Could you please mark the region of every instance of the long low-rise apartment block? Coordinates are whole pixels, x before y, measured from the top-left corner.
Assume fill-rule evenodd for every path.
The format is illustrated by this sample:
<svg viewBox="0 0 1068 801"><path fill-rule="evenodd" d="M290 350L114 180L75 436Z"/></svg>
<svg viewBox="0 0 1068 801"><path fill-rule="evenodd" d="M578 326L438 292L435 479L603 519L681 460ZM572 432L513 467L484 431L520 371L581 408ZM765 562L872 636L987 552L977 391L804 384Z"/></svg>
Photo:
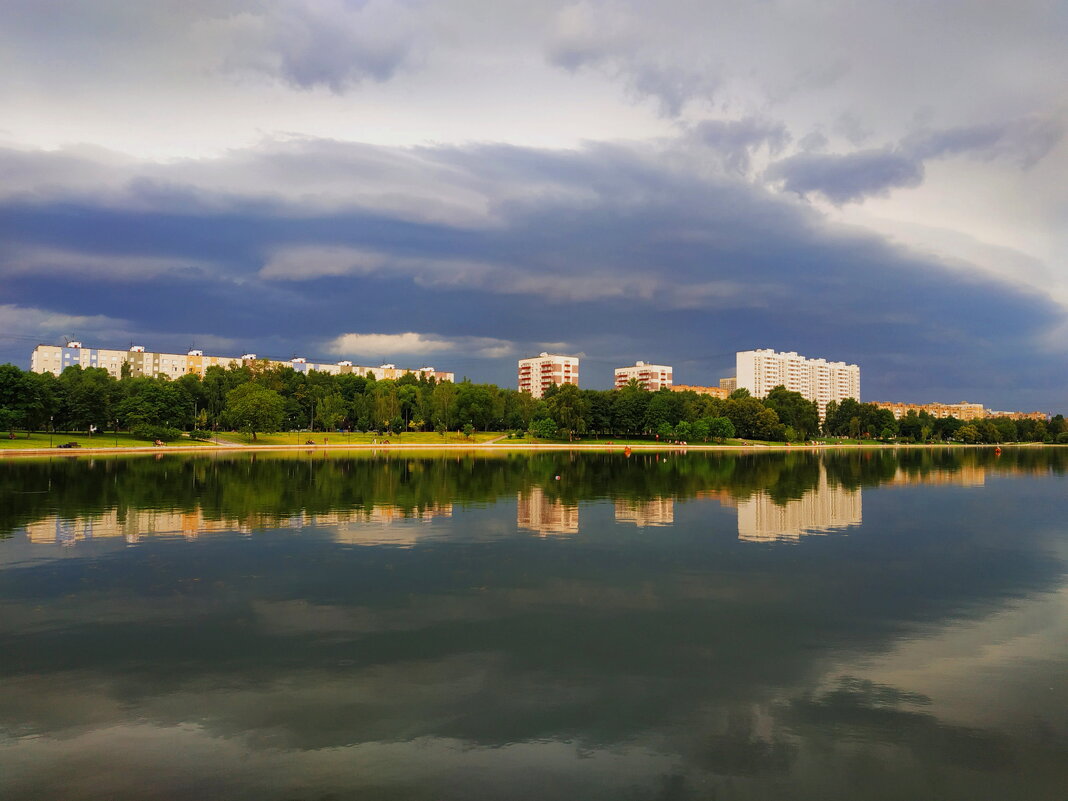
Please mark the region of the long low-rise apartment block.
<svg viewBox="0 0 1068 801"><path fill-rule="evenodd" d="M746 388L753 397L763 398L774 388L781 385L788 390L800 393L805 398L816 402L822 419L828 402L851 398L860 401L860 367L855 364L847 364L841 361L829 362L822 358L812 359L800 355L795 352L776 352L772 348L736 352L736 388Z"/></svg>
<svg viewBox="0 0 1068 801"><path fill-rule="evenodd" d="M727 389L717 386L678 385L674 385L669 388L676 392L694 392L700 395L706 395L723 399L728 398L730 393Z"/></svg>
<svg viewBox="0 0 1068 801"><path fill-rule="evenodd" d="M925 412L934 418L946 418L951 417L964 421L969 421L994 417L1010 418L1015 420L1028 419L1045 421L1049 417L1043 412L1023 412L997 411L986 409L982 404L963 401L958 403L929 403L925 404L886 402L872 402L877 408L890 410L896 419L900 419L912 412L916 413Z"/></svg>
<svg viewBox="0 0 1068 801"><path fill-rule="evenodd" d="M671 387L673 383L673 371L671 366L649 364L643 361L637 361L634 366L616 368L614 372L614 385L617 390L627 386L632 379L637 381L642 388L651 391L657 391L663 387Z"/></svg>
<svg viewBox="0 0 1068 801"><path fill-rule="evenodd" d="M79 364L82 368L97 367L105 369L116 378L121 377L124 363L129 366L130 375L155 377L161 374L174 379L186 374L196 374L203 377L210 366L226 368L258 363L270 368L282 366L303 373L316 371L337 375L343 374L372 375L378 380L399 378L405 374L432 377L437 381L454 381L454 373L437 370L429 366L416 369L399 368L392 364L385 364L375 367L358 365L346 360L331 363L310 361L304 357L295 357L289 360L276 360L261 358L252 352L236 357L206 355L202 350L193 349L184 354L147 351L143 346L135 345L126 350L91 348L84 347L81 342L72 341L63 346L38 345L31 355L31 371L40 373L49 372L59 375L68 367Z"/></svg>

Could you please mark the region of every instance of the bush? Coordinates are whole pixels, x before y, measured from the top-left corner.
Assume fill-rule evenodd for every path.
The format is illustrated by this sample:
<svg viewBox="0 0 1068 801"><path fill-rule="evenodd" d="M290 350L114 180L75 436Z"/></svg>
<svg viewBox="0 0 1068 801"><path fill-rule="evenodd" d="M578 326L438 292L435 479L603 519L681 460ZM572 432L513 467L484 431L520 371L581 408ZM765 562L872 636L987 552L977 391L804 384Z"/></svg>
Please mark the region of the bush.
<svg viewBox="0 0 1068 801"><path fill-rule="evenodd" d="M1055 440L1057 444L1068 444L1068 432L1064 432L1057 435L1056 440Z"/></svg>
<svg viewBox="0 0 1068 801"><path fill-rule="evenodd" d="M211 432L205 430L195 429L188 433L189 439L206 441L212 438Z"/></svg>
<svg viewBox="0 0 1068 801"><path fill-rule="evenodd" d="M182 437L182 431L178 429L163 426L147 424L139 424L132 427L130 431L131 435L136 438L152 441L158 440L166 442L176 440Z"/></svg>
<svg viewBox="0 0 1068 801"><path fill-rule="evenodd" d="M549 418L541 418L532 422L530 428L530 432L531 436L541 439L551 439L557 437L557 427L555 421Z"/></svg>

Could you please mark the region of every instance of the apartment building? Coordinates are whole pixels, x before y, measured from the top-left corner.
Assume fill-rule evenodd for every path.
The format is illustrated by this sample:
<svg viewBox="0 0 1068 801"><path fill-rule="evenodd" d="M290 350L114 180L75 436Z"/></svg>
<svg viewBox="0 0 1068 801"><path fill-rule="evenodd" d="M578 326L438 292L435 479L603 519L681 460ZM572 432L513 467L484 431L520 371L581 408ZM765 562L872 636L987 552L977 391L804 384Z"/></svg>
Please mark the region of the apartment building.
<svg viewBox="0 0 1068 801"><path fill-rule="evenodd" d="M746 389L755 397L764 397L775 387L781 385L792 391L798 392L805 398L816 402L822 419L829 401L840 401L850 397L860 401L860 366L839 362L829 362L822 358L812 359L800 355L795 352L776 352L770 348L736 352L736 387Z"/></svg>
<svg viewBox="0 0 1068 801"><path fill-rule="evenodd" d="M719 387L727 391L728 395L737 389L737 377L724 377L719 380Z"/></svg>
<svg viewBox="0 0 1068 801"><path fill-rule="evenodd" d="M616 368L614 372L615 378L615 389L625 388L632 379L636 379L643 388L650 391L657 391L663 387L671 387L673 383L672 374L672 366L647 364L643 361L637 361L633 367L624 367Z"/></svg>
<svg viewBox="0 0 1068 801"><path fill-rule="evenodd" d="M694 392L700 395L706 395L725 399L730 395L729 391L721 387L686 385L674 385L669 388L677 392Z"/></svg>
<svg viewBox="0 0 1068 801"><path fill-rule="evenodd" d="M896 419L900 419L910 412L918 413L923 412L937 418L944 418L953 417L960 420L967 421L985 418L988 414L982 404L965 402L951 404L941 403L918 404L910 403L882 402L872 402L877 408L890 410Z"/></svg>
<svg viewBox="0 0 1068 801"><path fill-rule="evenodd" d="M260 359L255 353L246 353L238 357L210 356L198 349L189 350L185 354L150 352L140 345L132 345L128 350L85 348L81 342L71 341L64 346L38 345L31 355L31 372L51 372L58 376L68 366L79 365L84 368L95 367L103 368L116 378L121 377L123 365L128 363L131 375L153 377L161 374L173 379L186 374L196 374L203 377L209 367L216 366L224 368L259 363L269 368L286 366L304 374L313 370L337 375L351 373L363 376L371 373L377 380L398 378L409 373L421 376L434 377L436 381L454 381L454 373L443 371L427 366L416 369L398 368L393 364L384 364L378 367L354 365L350 360L332 363L310 362L304 357L295 357L289 360Z"/></svg>
<svg viewBox="0 0 1068 801"><path fill-rule="evenodd" d="M538 356L518 360L518 391L527 391L535 398L541 398L549 387L554 385L558 386L568 383L579 386L579 361L578 357L541 352Z"/></svg>

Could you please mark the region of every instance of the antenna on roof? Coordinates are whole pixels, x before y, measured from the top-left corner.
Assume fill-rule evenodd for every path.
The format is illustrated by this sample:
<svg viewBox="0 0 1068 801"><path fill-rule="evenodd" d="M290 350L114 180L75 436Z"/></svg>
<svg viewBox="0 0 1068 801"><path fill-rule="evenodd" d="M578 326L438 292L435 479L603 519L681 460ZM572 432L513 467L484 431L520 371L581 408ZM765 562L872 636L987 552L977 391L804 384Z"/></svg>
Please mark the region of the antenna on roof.
<svg viewBox="0 0 1068 801"><path fill-rule="evenodd" d="M62 338L65 346L69 345L70 341L75 341L74 335L63 335Z"/></svg>

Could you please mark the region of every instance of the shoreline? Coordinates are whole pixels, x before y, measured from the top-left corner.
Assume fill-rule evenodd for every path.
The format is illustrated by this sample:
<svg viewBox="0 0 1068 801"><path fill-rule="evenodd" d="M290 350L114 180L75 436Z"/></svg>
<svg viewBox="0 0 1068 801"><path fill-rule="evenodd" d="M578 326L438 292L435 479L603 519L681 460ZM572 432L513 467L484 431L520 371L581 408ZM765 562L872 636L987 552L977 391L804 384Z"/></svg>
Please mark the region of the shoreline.
<svg viewBox="0 0 1068 801"><path fill-rule="evenodd" d="M876 443L744 445L646 443L640 444L566 443L512 443L497 440L479 443L343 444L264 445L216 444L155 446L151 445L64 449L58 448L0 449L0 458L53 456L73 458L83 455L127 454L160 455L167 453L239 453L277 451L373 451L377 452L454 450L459 451L610 451L690 452L770 452L844 450L930 449L937 448L985 449L998 448L1066 447L1048 443L975 444L955 443L923 443L901 444Z"/></svg>

